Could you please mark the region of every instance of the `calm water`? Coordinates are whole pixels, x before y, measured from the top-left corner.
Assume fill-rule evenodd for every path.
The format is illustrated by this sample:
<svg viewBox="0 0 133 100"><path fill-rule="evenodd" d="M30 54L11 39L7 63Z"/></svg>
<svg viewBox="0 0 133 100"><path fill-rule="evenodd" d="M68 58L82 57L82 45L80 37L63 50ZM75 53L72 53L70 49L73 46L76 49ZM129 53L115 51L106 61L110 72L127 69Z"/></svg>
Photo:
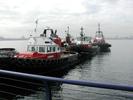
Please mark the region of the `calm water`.
<svg viewBox="0 0 133 100"><path fill-rule="evenodd" d="M76 68L71 70L66 74L68 75L62 76L66 79L83 80L93 81L96 82L100 82L118 84L133 85L133 45L132 47L133 40L108 40L108 42L112 44L111 51L112 52L104 53L100 53L94 57L90 60L88 60L81 64L76 66ZM133 100L133 93L129 92L118 91L102 89L91 88L78 86L70 85L66 85L64 84L60 86L55 85L57 86L53 87L55 86L52 87L53 91L53 98L56 100L102 100ZM25 51L26 45L26 41L0 41L0 47L14 47L19 51ZM32 94L24 96L21 100L41 100L42 94L43 96L43 91L36 91L36 93L34 93L34 96L31 96Z"/></svg>

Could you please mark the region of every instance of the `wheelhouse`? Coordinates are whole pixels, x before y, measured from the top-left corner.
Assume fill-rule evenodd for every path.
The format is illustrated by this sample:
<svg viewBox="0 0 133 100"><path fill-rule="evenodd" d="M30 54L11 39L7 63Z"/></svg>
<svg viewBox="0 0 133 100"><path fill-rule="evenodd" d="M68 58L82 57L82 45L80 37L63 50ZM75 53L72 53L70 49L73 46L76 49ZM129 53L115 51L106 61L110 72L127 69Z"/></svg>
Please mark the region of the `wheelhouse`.
<svg viewBox="0 0 133 100"><path fill-rule="evenodd" d="M45 53L49 53L60 52L60 48L56 46L46 45L28 45L27 47L27 51L30 52L34 52Z"/></svg>
<svg viewBox="0 0 133 100"><path fill-rule="evenodd" d="M42 59L57 59L61 57L61 48L59 44L54 41L56 39L51 38L51 37L47 37L46 32L48 30L49 32L49 30L51 31L51 35L54 35L56 34L53 34L53 30L52 29L45 29L43 34L39 35L41 36L35 37L31 36L29 39L27 46L27 51L23 53L18 53L20 54L16 55L16 57L21 58L28 58L35 59L33 58ZM54 36L53 37L55 38Z"/></svg>
<svg viewBox="0 0 133 100"><path fill-rule="evenodd" d="M61 50L59 46L51 40L44 37L39 38L41 37L31 37L29 40L27 47L27 51L29 52L33 52L44 53L45 54L50 53L61 52Z"/></svg>

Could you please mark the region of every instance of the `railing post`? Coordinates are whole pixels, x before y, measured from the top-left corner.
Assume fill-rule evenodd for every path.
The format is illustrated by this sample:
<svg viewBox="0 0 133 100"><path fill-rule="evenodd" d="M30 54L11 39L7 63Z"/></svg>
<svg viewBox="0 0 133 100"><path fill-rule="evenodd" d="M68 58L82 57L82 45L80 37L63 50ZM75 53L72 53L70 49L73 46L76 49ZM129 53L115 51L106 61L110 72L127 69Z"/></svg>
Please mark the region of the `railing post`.
<svg viewBox="0 0 133 100"><path fill-rule="evenodd" d="M48 83L48 82L45 81L44 83L46 91L45 90L46 94L46 98L44 99L48 100L52 100L51 88Z"/></svg>

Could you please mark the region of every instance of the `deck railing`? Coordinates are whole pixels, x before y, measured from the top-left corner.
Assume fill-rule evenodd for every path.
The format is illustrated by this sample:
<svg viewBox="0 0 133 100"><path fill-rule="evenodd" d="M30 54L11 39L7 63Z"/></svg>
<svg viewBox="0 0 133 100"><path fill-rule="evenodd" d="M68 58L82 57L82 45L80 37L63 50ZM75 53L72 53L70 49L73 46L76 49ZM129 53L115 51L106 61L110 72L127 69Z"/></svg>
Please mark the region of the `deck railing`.
<svg viewBox="0 0 133 100"><path fill-rule="evenodd" d="M26 78L34 80L41 81L43 82L46 88L46 98L44 99L48 100L52 100L51 94L51 90L49 84L49 83L54 82L61 84L65 84L76 85L82 86L93 87L97 88L110 89L117 90L128 91L133 92L133 86L129 85L126 85L112 84L101 83L89 81L79 80L72 80L60 78L46 76L31 74L17 72L4 70L0 70L0 75L7 75L13 77L22 78Z"/></svg>

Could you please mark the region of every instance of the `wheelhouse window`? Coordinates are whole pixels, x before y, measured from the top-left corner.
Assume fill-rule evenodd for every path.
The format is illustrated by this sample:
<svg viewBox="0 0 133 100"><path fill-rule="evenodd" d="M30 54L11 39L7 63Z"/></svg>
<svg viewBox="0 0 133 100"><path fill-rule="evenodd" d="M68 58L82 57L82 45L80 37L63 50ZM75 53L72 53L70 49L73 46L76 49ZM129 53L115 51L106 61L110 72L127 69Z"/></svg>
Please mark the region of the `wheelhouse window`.
<svg viewBox="0 0 133 100"><path fill-rule="evenodd" d="M53 52L57 51L56 50L55 46L54 48L53 46Z"/></svg>
<svg viewBox="0 0 133 100"><path fill-rule="evenodd" d="M59 52L60 50L59 46L58 48L57 48Z"/></svg>
<svg viewBox="0 0 133 100"><path fill-rule="evenodd" d="M50 52L52 52L52 47L50 47Z"/></svg>
<svg viewBox="0 0 133 100"><path fill-rule="evenodd" d="M45 52L45 47L39 47L39 52Z"/></svg>
<svg viewBox="0 0 133 100"><path fill-rule="evenodd" d="M31 51L35 51L35 47L32 46L31 49Z"/></svg>
<svg viewBox="0 0 133 100"><path fill-rule="evenodd" d="M38 47L36 46L29 45L28 47L27 45L27 51L34 52L34 51L38 51Z"/></svg>

